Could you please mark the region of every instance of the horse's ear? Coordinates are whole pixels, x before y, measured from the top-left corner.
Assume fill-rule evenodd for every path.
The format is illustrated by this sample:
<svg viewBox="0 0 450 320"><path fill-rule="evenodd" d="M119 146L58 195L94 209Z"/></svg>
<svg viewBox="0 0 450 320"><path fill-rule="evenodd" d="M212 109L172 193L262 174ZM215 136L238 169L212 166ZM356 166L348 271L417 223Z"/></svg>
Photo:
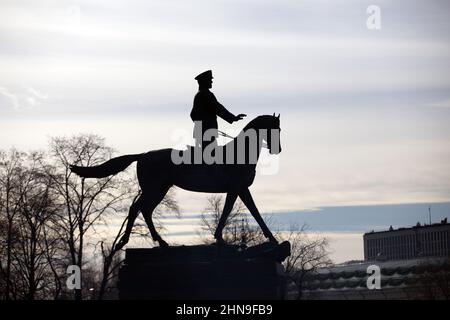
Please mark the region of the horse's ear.
<svg viewBox="0 0 450 320"><path fill-rule="evenodd" d="M273 113L273 117L275 117L275 113Z"/></svg>
<svg viewBox="0 0 450 320"><path fill-rule="evenodd" d="M276 117L279 119L280 119L280 114Z"/></svg>

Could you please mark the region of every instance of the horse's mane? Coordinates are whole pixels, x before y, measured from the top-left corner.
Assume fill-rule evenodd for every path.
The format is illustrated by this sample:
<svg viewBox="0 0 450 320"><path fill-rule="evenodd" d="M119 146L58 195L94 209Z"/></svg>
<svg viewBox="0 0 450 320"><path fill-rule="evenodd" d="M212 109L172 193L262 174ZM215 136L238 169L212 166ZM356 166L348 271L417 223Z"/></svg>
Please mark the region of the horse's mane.
<svg viewBox="0 0 450 320"><path fill-rule="evenodd" d="M267 124L273 123L274 119L274 116L270 115L261 115L256 117L252 120L244 127L242 131L245 131L251 128L254 129L258 129L267 127Z"/></svg>
<svg viewBox="0 0 450 320"><path fill-rule="evenodd" d="M277 118L271 115L260 115L251 120L239 133L236 137L229 142L221 146L221 147L225 147L227 144L231 143L235 143L237 138L241 135L245 133L246 130L252 129L259 130L257 129L272 128L275 124L275 122Z"/></svg>

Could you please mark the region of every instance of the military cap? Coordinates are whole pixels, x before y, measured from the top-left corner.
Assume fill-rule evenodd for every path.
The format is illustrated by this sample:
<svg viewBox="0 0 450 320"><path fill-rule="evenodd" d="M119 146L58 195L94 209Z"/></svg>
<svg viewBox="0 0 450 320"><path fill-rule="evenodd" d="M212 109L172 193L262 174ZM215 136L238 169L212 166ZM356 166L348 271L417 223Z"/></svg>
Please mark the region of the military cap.
<svg viewBox="0 0 450 320"><path fill-rule="evenodd" d="M213 79L212 72L211 70L208 70L200 74L195 77L195 80L199 81L209 79Z"/></svg>

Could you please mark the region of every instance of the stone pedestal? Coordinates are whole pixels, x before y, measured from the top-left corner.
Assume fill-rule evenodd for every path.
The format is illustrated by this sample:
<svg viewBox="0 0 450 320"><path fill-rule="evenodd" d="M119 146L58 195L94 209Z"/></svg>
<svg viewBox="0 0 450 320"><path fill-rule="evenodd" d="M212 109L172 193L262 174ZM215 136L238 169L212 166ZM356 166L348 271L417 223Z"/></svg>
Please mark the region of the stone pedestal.
<svg viewBox="0 0 450 320"><path fill-rule="evenodd" d="M213 245L191 246L183 246L164 248L138 249L127 249L125 261L119 272L119 297L124 300L135 299L190 299L194 300L207 299L282 299L286 280L281 262L290 254L290 244L286 242L279 245L269 243L245 249L234 246L219 246Z"/></svg>

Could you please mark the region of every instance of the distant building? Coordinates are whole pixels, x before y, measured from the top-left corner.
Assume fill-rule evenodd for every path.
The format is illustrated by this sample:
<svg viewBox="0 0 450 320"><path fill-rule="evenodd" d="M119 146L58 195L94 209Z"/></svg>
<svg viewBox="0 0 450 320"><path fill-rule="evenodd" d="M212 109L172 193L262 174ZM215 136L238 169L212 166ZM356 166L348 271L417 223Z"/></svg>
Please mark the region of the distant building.
<svg viewBox="0 0 450 320"><path fill-rule="evenodd" d="M442 299L450 300L450 225L445 218L440 224L424 225L418 223L415 227L395 229L391 226L388 230L379 232L371 232L364 234L364 253L365 261L353 261L342 264L320 269L306 276L302 284L302 299ZM369 289L367 282L370 274L369 267L379 267L380 273L380 289Z"/></svg>
<svg viewBox="0 0 450 320"><path fill-rule="evenodd" d="M315 273L309 274L305 278L302 284L302 299L311 300L383 300L394 300L398 299L405 300L411 300L450 299L450 260L446 258L425 258L395 261L375 262L354 262L350 264L342 264L320 269ZM374 265L380 268L380 288L369 289L367 284L370 273L368 268Z"/></svg>
<svg viewBox="0 0 450 320"><path fill-rule="evenodd" d="M450 257L450 223L448 223L446 218L439 223L428 225L421 225L419 222L415 227L394 229L391 227L386 231L365 233L363 237L364 241L364 259L367 261L378 261L403 260L430 257Z"/></svg>

